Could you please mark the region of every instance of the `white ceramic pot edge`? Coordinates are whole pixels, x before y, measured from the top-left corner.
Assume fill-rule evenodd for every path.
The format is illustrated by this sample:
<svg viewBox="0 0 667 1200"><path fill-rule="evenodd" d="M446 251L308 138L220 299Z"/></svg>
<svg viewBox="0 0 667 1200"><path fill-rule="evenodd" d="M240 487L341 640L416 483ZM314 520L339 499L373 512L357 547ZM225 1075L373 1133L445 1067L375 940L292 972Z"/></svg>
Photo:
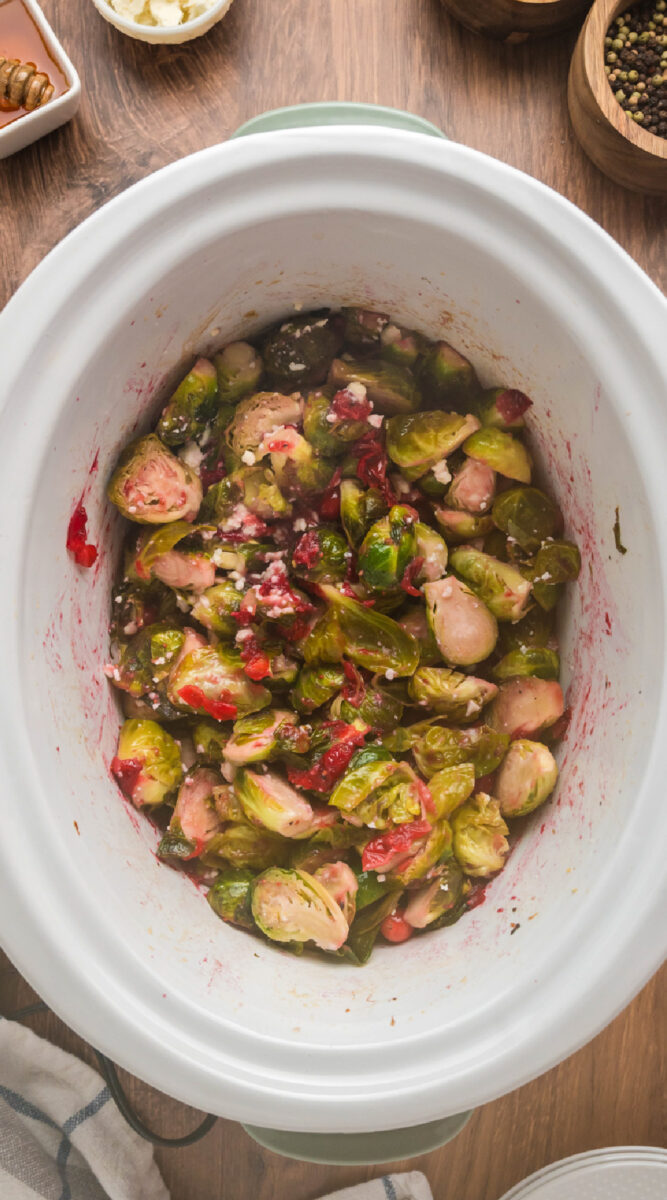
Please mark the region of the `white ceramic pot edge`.
<svg viewBox="0 0 667 1200"><path fill-rule="evenodd" d="M277 1085L266 1089L267 1110L258 1111L258 1087L246 1088L238 1081L230 1082L228 1095L219 1096L219 1080L199 1070L190 1075L186 1060L178 1084L178 1096L222 1114L251 1122L271 1124L288 1129L306 1128L342 1132L362 1126L350 1096L330 1101L314 1114L312 1098L302 1105L300 1116L292 1097L291 1106L294 1115L288 1120L276 1120L280 1093ZM172 1072L151 1053L151 1032L131 1028L109 1008L108 997L88 979L74 955L64 962L49 944L43 943L44 966L43 977L66 968L66 984L79 991L78 1031L119 1058L118 1045L125 1044L127 1058L121 1063L168 1092L173 1091ZM578 1048L567 1040L567 1030L559 1029L546 1047L526 1042L523 1067L509 1080L500 1063L493 1066L468 1094L462 1091L453 1102L444 1103L440 1092L402 1093L415 1103L408 1116L403 1108L400 1124L415 1124L496 1096L542 1071L562 1057L564 1039L567 1044L566 1053ZM117 221L123 221L126 233L131 226L138 228L150 209L160 208L159 186L168 171L178 185L178 174L185 186L184 170L191 171L193 159L186 165L178 164L134 187L129 193L115 199L71 236L81 239L85 233L91 256L80 254L79 272L82 279L91 268L91 261L107 252L99 222L108 218L115 204ZM270 150L278 156L309 144L310 148L336 143L336 130L328 130L325 134L302 131L258 136L245 144L236 143L229 163L253 162L257 158L266 158ZM613 1007L613 997L619 990L611 969L595 983L586 1000L586 1019L580 1026L580 1046L628 1001L627 986ZM657 966L655 939L633 933L632 954L634 985L636 991ZM22 969L22 938L34 923L34 906L25 905L14 913L14 928L9 932L7 950ZM68 254L67 238L23 286L29 296L39 290L44 301L45 276L55 279L61 254ZM399 133L379 134L372 130L374 144L427 143L429 156L433 157L432 140ZM114 1029L106 1044L100 1043L98 1019L91 1016L93 1006L104 1006ZM528 181L566 220L572 218L569 204L538 184ZM9 366L6 378L12 378L12 301L0 321L0 333L7 335ZM634 264L625 255L626 284L634 277L640 291L650 284ZM519 191L525 190L527 180L501 164L493 164L502 182L511 184L513 177L521 181ZM58 1012L58 993L33 978L37 987ZM205 167L207 158L215 166L220 151L217 147L194 157ZM446 151L473 162L480 157L460 147L445 147ZM399 1120L374 1114L373 1128L389 1128ZM364 130L343 131L346 150L359 139ZM643 916L658 915L659 897L648 900ZM602 1020L595 995L604 992L606 999ZM35 313L50 309L47 302L42 309L33 305ZM607 237L589 222L599 238ZM74 1025L70 1007L65 1018ZM618 952L629 949L620 942ZM0 871L0 895L4 883ZM42 329L49 323L43 318Z"/></svg>

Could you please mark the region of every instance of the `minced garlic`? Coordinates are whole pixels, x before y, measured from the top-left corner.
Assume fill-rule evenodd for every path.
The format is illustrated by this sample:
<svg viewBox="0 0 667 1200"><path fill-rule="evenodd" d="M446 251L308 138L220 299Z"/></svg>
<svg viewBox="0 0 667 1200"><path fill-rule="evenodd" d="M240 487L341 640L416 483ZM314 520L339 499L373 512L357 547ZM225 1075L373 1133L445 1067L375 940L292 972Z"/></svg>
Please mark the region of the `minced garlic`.
<svg viewBox="0 0 667 1200"><path fill-rule="evenodd" d="M168 27L181 25L202 15L213 6L216 0L109 0L110 6L120 15L141 25Z"/></svg>

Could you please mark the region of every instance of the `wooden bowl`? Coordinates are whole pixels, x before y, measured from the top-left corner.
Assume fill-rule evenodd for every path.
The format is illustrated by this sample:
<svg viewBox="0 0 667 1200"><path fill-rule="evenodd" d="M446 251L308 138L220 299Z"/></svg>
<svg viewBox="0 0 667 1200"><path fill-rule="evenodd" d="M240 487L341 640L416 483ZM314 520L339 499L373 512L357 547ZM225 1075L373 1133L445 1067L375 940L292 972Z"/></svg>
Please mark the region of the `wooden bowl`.
<svg viewBox="0 0 667 1200"><path fill-rule="evenodd" d="M544 36L564 29L583 15L589 6L590 0L441 0L442 5L461 23L476 32L512 43L520 42L534 36Z"/></svg>
<svg viewBox="0 0 667 1200"><path fill-rule="evenodd" d="M626 0L596 0L581 31L571 63L568 85L568 104L572 124L583 149L599 169L616 182L630 189L657 196L667 196L667 140L647 131L628 117L615 98L604 70L605 62L604 40L609 26L616 16L630 7Z"/></svg>

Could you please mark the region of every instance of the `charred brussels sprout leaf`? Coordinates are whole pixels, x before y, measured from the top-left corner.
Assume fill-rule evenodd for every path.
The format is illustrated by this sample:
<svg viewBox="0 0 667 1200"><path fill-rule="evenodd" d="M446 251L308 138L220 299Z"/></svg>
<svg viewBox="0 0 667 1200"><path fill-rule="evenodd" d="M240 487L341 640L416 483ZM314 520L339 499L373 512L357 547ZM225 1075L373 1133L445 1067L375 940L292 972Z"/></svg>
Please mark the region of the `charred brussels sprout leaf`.
<svg viewBox="0 0 667 1200"><path fill-rule="evenodd" d="M494 649L498 635L498 628L495 616L468 586L453 576L449 576L444 579L426 584L423 589L426 601L428 620L442 656L448 663L458 666L471 666L486 659Z"/></svg>
<svg viewBox="0 0 667 1200"><path fill-rule="evenodd" d="M301 537L292 554L292 567L295 574L301 578L313 583L332 583L343 579L347 569L347 559L349 552L346 539L336 530L324 526L306 533Z"/></svg>
<svg viewBox="0 0 667 1200"><path fill-rule="evenodd" d="M346 940L348 933L348 924L338 904L319 880L303 871L272 868L261 874L252 884L251 895L252 915L257 926L268 939L281 943L312 943L321 949L330 952L338 950Z"/></svg>
<svg viewBox="0 0 667 1200"><path fill-rule="evenodd" d="M262 375L263 365L260 354L248 343L241 341L230 344L214 357L214 364L217 372L218 392L220 404L230 405L235 404L244 397L256 391Z"/></svg>
<svg viewBox="0 0 667 1200"><path fill-rule="evenodd" d="M390 618L381 613L375 612L357 601L343 595L330 585L321 585L321 591L329 607L327 613L317 622L303 644L303 653L307 664L334 662L340 662L342 654L358 665L374 672L392 671L399 676L411 675L419 663L419 646L415 639Z"/></svg>
<svg viewBox="0 0 667 1200"><path fill-rule="evenodd" d="M179 385L167 403L159 420L156 431L163 442L170 446L180 446L189 441L195 441L203 434L207 425L216 414L218 397L218 385L215 367L209 360L200 358Z"/></svg>
<svg viewBox="0 0 667 1200"><path fill-rule="evenodd" d="M290 694L290 700L299 713L308 715L332 699L340 691L345 681L343 670L335 666L302 666L295 685Z"/></svg>
<svg viewBox="0 0 667 1200"><path fill-rule="evenodd" d="M408 893L408 902L404 911L404 918L409 925L416 929L423 929L436 926L448 914L452 913L461 902L463 889L463 875L456 861L448 861L440 874L418 890Z"/></svg>
<svg viewBox="0 0 667 1200"><path fill-rule="evenodd" d="M192 521L197 514L202 498L202 487L198 474L169 451L154 433L130 443L122 453L107 488L107 495L125 517L140 524L161 524L181 520Z"/></svg>
<svg viewBox="0 0 667 1200"><path fill-rule="evenodd" d="M249 930L254 928L250 899L254 874L247 869L227 868L221 872L208 893L207 899L214 912L224 921Z"/></svg>
<svg viewBox="0 0 667 1200"><path fill-rule="evenodd" d="M404 368L380 361L349 362L336 358L332 363L328 382L338 389L347 387L353 383L361 383L366 389L368 399L378 412L387 414L413 412L420 407L421 395L412 373Z"/></svg>
<svg viewBox="0 0 667 1200"><path fill-rule="evenodd" d="M497 693L497 687L486 680L461 673L445 667L421 667L415 673L410 681L409 688L410 695L417 703L425 706L457 723L476 719L484 706L491 701Z"/></svg>
<svg viewBox="0 0 667 1200"><path fill-rule="evenodd" d="M134 719L125 721L120 732L117 753L110 766L123 793L138 807L160 805L173 794L180 784L182 777L182 768L179 747L173 738L155 721Z"/></svg>
<svg viewBox="0 0 667 1200"><path fill-rule="evenodd" d="M470 876L484 878L493 874L503 867L509 848L507 838L508 828L501 814L498 802L485 793L479 792L454 813L452 820L454 854L464 873Z"/></svg>
<svg viewBox="0 0 667 1200"><path fill-rule="evenodd" d="M263 346L264 367L272 382L278 386L286 384L293 388L316 385L324 382L332 362L341 345L340 337L329 317L314 313L287 321L265 339Z"/></svg>
<svg viewBox="0 0 667 1200"><path fill-rule="evenodd" d="M417 554L416 511L408 506L394 505L388 514L370 528L359 550L358 570L366 585L373 591L393 591L400 587L407 568Z"/></svg>
<svg viewBox="0 0 667 1200"><path fill-rule="evenodd" d="M457 413L436 411L412 412L404 416L396 416L387 421L387 452L392 461L399 467L407 479L417 479L443 460L462 444L479 426L478 420L470 415L462 416Z"/></svg>
<svg viewBox="0 0 667 1200"><path fill-rule="evenodd" d="M493 669L493 676L499 683L515 677L535 676L545 680L558 680L560 668L560 660L557 651L544 647L533 647L527 646L522 649L516 649L507 653L496 665Z"/></svg>
<svg viewBox="0 0 667 1200"><path fill-rule="evenodd" d="M490 427L484 427L476 432L463 443L463 450L468 456L482 462L499 474L526 484L530 483L532 466L530 457L524 445L511 435L501 430Z"/></svg>
<svg viewBox="0 0 667 1200"><path fill-rule="evenodd" d="M525 552L532 554L536 552L544 540L559 532L562 527L562 517L560 511L553 501L542 491L533 487L514 487L500 494L494 502L492 514L495 525L509 537L513 538Z"/></svg>
<svg viewBox="0 0 667 1200"><path fill-rule="evenodd" d="M435 343L422 359L419 371L419 381L427 401L442 406L453 405L458 408L464 407L476 398L481 388L472 364L444 340Z"/></svg>
<svg viewBox="0 0 667 1200"><path fill-rule="evenodd" d="M509 563L505 563L469 546L461 546L452 552L450 559L450 566L472 589L483 602L496 619L515 621L524 615L531 593L531 585L518 570Z"/></svg>
<svg viewBox="0 0 667 1200"><path fill-rule="evenodd" d="M494 792L503 817L510 818L527 815L542 804L552 792L558 780L558 767L549 749L543 743L521 739L512 743L496 777Z"/></svg>
<svg viewBox="0 0 667 1200"><path fill-rule="evenodd" d="M387 513L387 506L380 492L375 489L366 489L354 480L346 479L340 484L340 510L341 522L349 542L353 549L358 548L373 523Z"/></svg>

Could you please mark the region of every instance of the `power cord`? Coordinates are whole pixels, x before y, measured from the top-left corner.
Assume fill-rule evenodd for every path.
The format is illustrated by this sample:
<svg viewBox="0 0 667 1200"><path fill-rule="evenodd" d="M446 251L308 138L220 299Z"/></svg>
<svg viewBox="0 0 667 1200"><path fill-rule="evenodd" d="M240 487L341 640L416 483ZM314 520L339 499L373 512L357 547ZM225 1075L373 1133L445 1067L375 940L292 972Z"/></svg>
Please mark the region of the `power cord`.
<svg viewBox="0 0 667 1200"><path fill-rule="evenodd" d="M206 1115L203 1121L189 1134L176 1138L169 1138L155 1133L148 1128L133 1108L121 1085L115 1064L103 1053L92 1047L98 1061L100 1069L114 1101L119 1111L129 1126L145 1140L156 1146L168 1148L180 1148L192 1145L202 1139L212 1128L218 1118L212 1114ZM9 1015L8 1020L18 1021L35 1014L49 1011L47 1005L40 1001L24 1007Z"/></svg>

